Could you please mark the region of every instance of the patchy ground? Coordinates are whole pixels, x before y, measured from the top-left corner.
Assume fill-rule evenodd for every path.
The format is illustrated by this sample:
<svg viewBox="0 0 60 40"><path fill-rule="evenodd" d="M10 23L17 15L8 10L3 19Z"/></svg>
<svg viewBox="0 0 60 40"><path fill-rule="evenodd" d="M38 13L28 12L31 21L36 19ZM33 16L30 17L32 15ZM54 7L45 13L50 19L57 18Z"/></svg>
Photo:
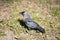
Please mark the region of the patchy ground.
<svg viewBox="0 0 60 40"><path fill-rule="evenodd" d="M3 1L5 0L0 0L0 40L60 40L60 6L59 8L60 4L60 1L58 0L59 1L55 0L56 1L52 0L54 1L50 0L46 0L48 1L44 0L36 0L38 1L34 0L35 1L31 0L12 0L14 1L10 0L7 0ZM47 33L43 34L37 31L33 30L28 30L21 25L20 26L20 22L17 20L20 20L24 18L18 13L23 11L27 11L29 14L33 19L35 21L47 31L45 32Z"/></svg>

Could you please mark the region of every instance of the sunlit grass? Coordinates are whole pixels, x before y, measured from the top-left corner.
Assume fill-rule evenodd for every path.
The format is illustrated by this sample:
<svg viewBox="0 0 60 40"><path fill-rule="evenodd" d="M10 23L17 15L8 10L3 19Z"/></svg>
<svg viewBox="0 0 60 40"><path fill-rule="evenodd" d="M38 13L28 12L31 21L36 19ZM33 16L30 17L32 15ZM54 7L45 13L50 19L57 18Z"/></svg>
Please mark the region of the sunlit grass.
<svg viewBox="0 0 60 40"><path fill-rule="evenodd" d="M52 14L54 16L59 16L60 15L59 10L60 12L60 8L56 7L52 7L54 8L51 8Z"/></svg>
<svg viewBox="0 0 60 40"><path fill-rule="evenodd" d="M16 3L13 7L13 11L16 12L18 7L17 7Z"/></svg>
<svg viewBox="0 0 60 40"><path fill-rule="evenodd" d="M47 5L48 4L52 4L52 1L50 0L46 0Z"/></svg>
<svg viewBox="0 0 60 40"><path fill-rule="evenodd" d="M44 21L48 23L49 21L50 23L50 17L46 17Z"/></svg>
<svg viewBox="0 0 60 40"><path fill-rule="evenodd" d="M56 40L60 40L60 38L56 37L58 39Z"/></svg>
<svg viewBox="0 0 60 40"><path fill-rule="evenodd" d="M10 28L10 30L14 32L14 34L18 35L22 32L26 32L26 29L22 26L20 24L18 20L20 20L20 15L15 13L11 13L10 16L10 18L7 24Z"/></svg>
<svg viewBox="0 0 60 40"><path fill-rule="evenodd" d="M10 3L14 2L22 1L20 0L2 0L5 2L9 3L12 2Z"/></svg>
<svg viewBox="0 0 60 40"><path fill-rule="evenodd" d="M30 11L30 8L28 6L25 8L24 4L22 4L24 6L21 8L21 10L26 10L31 12L31 16L33 20L35 20L37 23L40 24L41 26L44 27L44 30L46 28L46 31L49 28L49 25L51 27L51 30L54 30L52 28L54 28L55 26L57 27L56 25L57 25L58 22L56 21L56 22L54 22L50 19L50 17L47 16L47 15L43 15L45 14L44 11L47 11L47 10L39 9L40 7L37 6L36 9L33 8L33 5L30 5L30 6L32 6ZM27 30L26 28L24 28L24 26L21 25L20 24L18 20L20 20L22 18L21 15L15 12L18 12L17 10L19 9L20 10L18 7L18 5L16 3L13 5L12 10L14 11L12 13L9 14L9 20L6 19L6 20L1 20L0 23L3 24L3 25L6 24L7 27L9 27L10 30L13 31L13 32L15 35L19 35L20 36L20 33L25 33ZM51 8L52 14L51 15L53 15L53 16L59 16L60 15L59 12L60 11L60 8L54 7L54 8ZM41 4L43 5L44 4L45 5L46 3L51 4L51 2L50 1L46 2L46 0L39 0L39 6ZM0 35L4 35L4 31L1 30L0 32ZM11 2L12 1L13 2L13 1L16 1L17 2L18 0L10 0L9 2ZM30 38L24 38L24 40L26 39L26 40L29 40ZM49 24L49 22L51 22L52 21L53 23ZM18 40L22 39L23 40L22 38L18 38ZM28 36L32 32L28 33ZM50 31L49 29L48 31ZM29 4L26 4L29 5ZM43 13L42 10L43 10ZM30 13L28 12L28 13ZM42 14L40 15L40 14ZM39 37L41 37L39 36ZM38 2L37 2L38 3ZM43 7L43 6L42 6ZM23 7L24 7L24 8ZM38 7L38 8L37 7ZM27 10L28 9L28 10ZM50 14L49 14L50 15ZM52 17L51 17L52 18ZM55 20L54 20L55 21ZM56 23L57 22L57 23ZM59 28L60 29L60 28ZM33 36L34 37L34 36ZM57 39L58 39L58 38Z"/></svg>
<svg viewBox="0 0 60 40"><path fill-rule="evenodd" d="M5 34L5 32L4 31L0 29L0 36L4 36Z"/></svg>

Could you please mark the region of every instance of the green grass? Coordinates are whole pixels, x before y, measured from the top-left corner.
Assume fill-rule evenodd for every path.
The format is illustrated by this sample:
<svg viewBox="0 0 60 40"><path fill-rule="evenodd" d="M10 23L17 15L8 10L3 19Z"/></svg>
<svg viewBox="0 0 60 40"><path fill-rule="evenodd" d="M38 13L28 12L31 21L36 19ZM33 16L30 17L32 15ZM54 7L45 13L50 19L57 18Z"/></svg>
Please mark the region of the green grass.
<svg viewBox="0 0 60 40"><path fill-rule="evenodd" d="M39 0L39 4L45 4L46 2L46 0Z"/></svg>
<svg viewBox="0 0 60 40"><path fill-rule="evenodd" d="M5 32L4 31L0 29L0 36L4 36L5 34Z"/></svg>
<svg viewBox="0 0 60 40"><path fill-rule="evenodd" d="M13 0L3 0L3 2L8 3L10 3L11 1L11 3L15 1Z"/></svg>
<svg viewBox="0 0 60 40"><path fill-rule="evenodd" d="M52 14L54 16L59 16L60 14L59 15L60 8L56 7L52 7L54 8L51 8Z"/></svg>
<svg viewBox="0 0 60 40"><path fill-rule="evenodd" d="M38 3L44 5L48 4L52 4L52 1L48 0L39 0Z"/></svg>
<svg viewBox="0 0 60 40"><path fill-rule="evenodd" d="M52 1L50 0L46 0L47 5L48 4L52 4Z"/></svg>
<svg viewBox="0 0 60 40"><path fill-rule="evenodd" d="M0 23L4 22L2 21L1 19Z"/></svg>
<svg viewBox="0 0 60 40"><path fill-rule="evenodd" d="M13 6L13 11L16 12L17 8L18 8L16 4Z"/></svg>
<svg viewBox="0 0 60 40"><path fill-rule="evenodd" d="M56 37L58 39L56 40L60 40L60 38Z"/></svg>
<svg viewBox="0 0 60 40"><path fill-rule="evenodd" d="M26 28L24 28L24 26L20 25L19 21L18 21L18 19L23 18L20 15L16 13L18 9L18 5L15 3L12 9L13 11L12 13L9 14L9 20L6 19L6 20L1 20L0 23L2 23L3 25L6 24L6 26L8 26L11 31L13 31L13 32L15 35L19 35L20 36L20 33L25 33L27 31L28 31ZM49 22L53 20L50 20L50 17L47 16L44 16L44 17L46 17L45 19L43 19L42 15L43 17L44 11L47 11L47 10L43 10L43 12L41 12L42 11L42 9L40 10L40 9L35 9L33 8L33 10L30 10L28 6L27 7L29 11L32 11L31 13L33 14L31 14L32 15L33 20L37 21L38 23L42 24L42 28L44 26L45 28L44 29L46 28L46 30L49 28L50 25L51 28L56 27L54 25L57 25L57 24L55 24L55 22L52 24L49 25ZM50 15L57 16L60 15L59 13L60 8L55 7L50 10L52 11L52 14ZM46 0L39 0L40 4L42 4L43 5L44 4L45 5L46 2L45 2ZM22 39L21 40L29 40L31 38L28 37L23 39L23 38L18 38L18 40ZM5 34L3 30L0 31L0 35L4 35ZM35 16L36 13L39 13L38 15L40 16ZM51 4L51 2L49 1L46 3ZM12 1L13 2L13 0L9 0L10 3ZM31 32L27 34L30 35ZM40 13L43 13L43 14L40 15ZM57 40L60 40L58 37ZM41 37L37 35L38 37ZM18 0L16 0L17 2ZM22 7L21 9L23 9ZM26 11L27 9L25 9ZM47 30L50 31L50 30ZM1 28L1 29L3 29ZM37 2L38 3L38 2ZM33 5L32 5L33 6ZM31 8L32 9L32 8ZM35 13L35 14L34 13ZM54 20L55 21L55 20ZM57 22L57 21L56 21ZM60 29L60 28L59 28ZM52 30L52 29L51 29ZM38 31L37 31L38 32ZM39 33L40 34L40 33ZM34 34L33 34L34 35ZM33 36L34 37L34 36Z"/></svg>
<svg viewBox="0 0 60 40"><path fill-rule="evenodd" d="M3 0L3 1L8 3L13 2L17 2L22 0Z"/></svg>
<svg viewBox="0 0 60 40"><path fill-rule="evenodd" d="M44 21L47 22L51 21L50 20L50 17L46 17Z"/></svg>
<svg viewBox="0 0 60 40"><path fill-rule="evenodd" d="M19 23L18 22L19 16L17 14L13 13L11 13L10 16L10 18L8 22L8 26L10 27L10 30L14 30L12 31L19 33L17 32Z"/></svg>
<svg viewBox="0 0 60 40"><path fill-rule="evenodd" d="M33 20L39 21L43 20L39 17L33 17Z"/></svg>
<svg viewBox="0 0 60 40"><path fill-rule="evenodd" d="M10 30L14 32L14 34L18 35L22 32L26 32L26 29L22 26L20 24L18 20L20 20L20 15L15 13L11 13L10 16L10 18L7 24L10 28Z"/></svg>

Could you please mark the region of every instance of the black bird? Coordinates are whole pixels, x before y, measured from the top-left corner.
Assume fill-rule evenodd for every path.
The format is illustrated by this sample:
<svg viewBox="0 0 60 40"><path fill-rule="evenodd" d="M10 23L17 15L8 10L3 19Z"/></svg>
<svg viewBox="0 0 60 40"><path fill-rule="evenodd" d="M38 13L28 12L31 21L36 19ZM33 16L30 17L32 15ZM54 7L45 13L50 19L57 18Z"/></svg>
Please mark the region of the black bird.
<svg viewBox="0 0 60 40"><path fill-rule="evenodd" d="M38 24L34 21L32 19L28 14L28 12L22 11L24 12L19 13L23 15L24 18L23 22L24 20L25 25L29 28L38 30L43 33L45 33L45 29L40 26L38 25L40 24Z"/></svg>

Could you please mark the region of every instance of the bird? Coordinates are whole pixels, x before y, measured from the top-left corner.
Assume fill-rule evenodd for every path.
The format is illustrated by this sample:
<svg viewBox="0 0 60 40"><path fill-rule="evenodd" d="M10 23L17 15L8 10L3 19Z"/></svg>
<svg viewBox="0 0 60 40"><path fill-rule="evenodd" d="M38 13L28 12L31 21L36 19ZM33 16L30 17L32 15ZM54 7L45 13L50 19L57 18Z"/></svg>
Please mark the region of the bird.
<svg viewBox="0 0 60 40"><path fill-rule="evenodd" d="M23 11L19 13L23 16L24 19L23 20L25 24L28 28L29 29L34 29L38 30L43 33L45 33L45 29L41 27L38 23L33 20L28 13L29 12Z"/></svg>

